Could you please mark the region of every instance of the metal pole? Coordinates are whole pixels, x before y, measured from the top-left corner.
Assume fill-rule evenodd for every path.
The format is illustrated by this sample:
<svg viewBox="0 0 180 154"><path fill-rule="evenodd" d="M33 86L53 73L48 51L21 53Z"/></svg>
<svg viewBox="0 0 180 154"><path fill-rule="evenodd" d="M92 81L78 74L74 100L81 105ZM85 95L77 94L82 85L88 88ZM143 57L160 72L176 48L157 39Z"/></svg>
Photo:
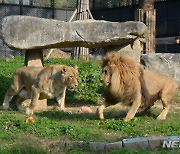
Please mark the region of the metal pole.
<svg viewBox="0 0 180 154"><path fill-rule="evenodd" d="M54 0L51 0L51 4L52 14L52 19L56 18L55 17L55 13Z"/></svg>
<svg viewBox="0 0 180 154"><path fill-rule="evenodd" d="M95 9L95 0L93 0L93 9Z"/></svg>
<svg viewBox="0 0 180 154"><path fill-rule="evenodd" d="M20 10L20 15L23 15L23 0L19 0Z"/></svg>
<svg viewBox="0 0 180 154"><path fill-rule="evenodd" d="M33 0L30 0L30 5L33 6Z"/></svg>

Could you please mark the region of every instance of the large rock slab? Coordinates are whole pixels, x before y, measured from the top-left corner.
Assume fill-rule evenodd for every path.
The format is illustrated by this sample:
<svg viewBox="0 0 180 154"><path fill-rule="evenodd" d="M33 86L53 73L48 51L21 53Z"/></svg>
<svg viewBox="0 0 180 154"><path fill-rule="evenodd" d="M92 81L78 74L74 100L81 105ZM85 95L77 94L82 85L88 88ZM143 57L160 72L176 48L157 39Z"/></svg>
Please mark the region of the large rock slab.
<svg viewBox="0 0 180 154"><path fill-rule="evenodd" d="M46 19L28 16L7 16L2 21L2 32L4 40L8 46L12 49L22 50L44 48L55 48L74 47L81 46L79 47L98 48L102 48L114 45L120 45L129 43L133 41L138 38L144 38L147 33L147 28L145 24L141 22L135 21L121 22L123 23L117 22L111 22L99 20L85 20L70 22L66 22L55 20Z"/></svg>
<svg viewBox="0 0 180 154"><path fill-rule="evenodd" d="M180 54L176 53L178 54L161 53L158 53L154 54L146 54L141 56L141 64L145 66L145 68L159 72L165 74L169 76L175 80L179 82L180 82Z"/></svg>
<svg viewBox="0 0 180 154"><path fill-rule="evenodd" d="M135 59L137 62L140 62L140 57L142 50L141 40L139 39L134 40L133 42L117 46L113 46L105 48L105 52L109 52L113 51L115 52L124 53Z"/></svg>

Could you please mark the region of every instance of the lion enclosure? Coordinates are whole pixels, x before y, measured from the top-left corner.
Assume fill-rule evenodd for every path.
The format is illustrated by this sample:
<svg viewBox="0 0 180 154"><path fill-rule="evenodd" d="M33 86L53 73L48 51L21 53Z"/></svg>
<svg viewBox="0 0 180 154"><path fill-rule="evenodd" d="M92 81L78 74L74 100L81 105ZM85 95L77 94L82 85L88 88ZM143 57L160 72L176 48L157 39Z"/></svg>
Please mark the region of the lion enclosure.
<svg viewBox="0 0 180 154"><path fill-rule="evenodd" d="M180 90L177 83L180 83L180 44L175 43L175 37L180 35L179 27L180 23L179 10L180 4L179 0L169 1L156 0L154 7L154 11L145 13L141 10L138 10L138 5L137 1L120 1L114 0L96 1L78 0L63 1L49 0L45 1L27 0L18 0L14 1L0 0L0 100L1 104L0 113L0 153L55 153L81 154L86 153L105 153L109 154L124 153L140 153L144 154L151 153L180 153L180 148L162 149L162 141L180 138ZM25 114L29 101L23 102L22 111L19 111L16 102L19 96L15 96L12 100L8 109L8 102L11 98L11 92L5 94L12 82L12 74L22 66L26 66L22 70L27 71L26 67L41 67L37 75L36 84L31 85L31 80L26 79L26 83L22 81L21 86L28 83L32 92L28 94L33 101L36 95L39 111L35 110L32 103L30 107L30 115ZM88 57L77 60L73 54L77 53L81 47L83 55ZM76 13L84 20L70 21ZM65 107L60 105L62 94L65 99ZM55 91L61 91L63 88L63 92L59 92L56 98L49 95L55 95ZM76 2L86 5L82 10ZM43 83L42 88L43 92L38 88L40 81ZM170 91L175 94L169 102L168 98L171 95ZM20 84L20 75L14 77ZM31 70L31 74L27 74L27 78L36 73ZM50 86L52 82L54 87L46 87L47 82ZM41 102L38 102L38 96L42 98ZM88 13L92 20L87 20ZM155 34L150 36L148 30ZM141 107L147 109L142 113ZM85 11L86 17L80 14ZM18 91L26 90L25 86ZM15 89L16 83L10 87ZM139 142L132 143L136 138ZM155 143L154 138L160 139ZM153 19L153 24L148 18ZM64 76L69 73L69 77ZM20 70L18 73L23 74ZM47 69L49 72L47 76Z"/></svg>
<svg viewBox="0 0 180 154"><path fill-rule="evenodd" d="M158 102L148 113L144 115L137 113L136 117L131 121L127 123L123 121L128 109L120 105L113 106L105 110L105 121L98 121L96 113L97 105L102 103L101 93L102 95L102 86L99 80L101 74L100 63L75 61L67 59L49 59L45 61L45 66L52 64L63 64L71 66L76 65L78 66L79 74L79 83L78 87L75 91L67 93L65 106L67 107L67 111L72 111L63 113L56 110L56 104L55 100L48 100L49 111L38 113L33 116L34 122L30 123L26 123L27 116L23 112L17 111L14 98L10 105L11 110L7 111L1 111L0 117L1 129L0 139L4 150L14 152L16 148L20 151L28 150L29 152L33 150L36 152L45 152L50 151L55 153L69 150L70 153L73 149L58 149L60 140L73 140L77 141L81 140L90 141L97 141L112 142L119 141L123 138L129 138L141 136L175 136L179 134L179 112L180 90L171 102L171 107L167 119L163 121L159 121L153 118L160 114L161 106ZM7 62L3 60L0 61L0 75L1 79L0 86L1 89L0 94L2 103L6 91L10 84L12 74L18 67L23 66L23 58L15 58L14 60ZM92 113L84 113L78 112L81 106L88 106L92 109ZM93 149L79 149L77 146L77 151L89 151ZM35 143L41 143L37 146Z"/></svg>

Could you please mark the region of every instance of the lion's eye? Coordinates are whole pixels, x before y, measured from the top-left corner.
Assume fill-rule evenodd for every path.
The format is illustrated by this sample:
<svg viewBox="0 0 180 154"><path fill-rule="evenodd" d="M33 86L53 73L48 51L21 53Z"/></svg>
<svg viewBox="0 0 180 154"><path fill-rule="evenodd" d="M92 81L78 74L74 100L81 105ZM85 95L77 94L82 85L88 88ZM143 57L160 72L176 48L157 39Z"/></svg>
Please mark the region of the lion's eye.
<svg viewBox="0 0 180 154"><path fill-rule="evenodd" d="M103 70L105 71L102 73L107 74L107 70Z"/></svg>

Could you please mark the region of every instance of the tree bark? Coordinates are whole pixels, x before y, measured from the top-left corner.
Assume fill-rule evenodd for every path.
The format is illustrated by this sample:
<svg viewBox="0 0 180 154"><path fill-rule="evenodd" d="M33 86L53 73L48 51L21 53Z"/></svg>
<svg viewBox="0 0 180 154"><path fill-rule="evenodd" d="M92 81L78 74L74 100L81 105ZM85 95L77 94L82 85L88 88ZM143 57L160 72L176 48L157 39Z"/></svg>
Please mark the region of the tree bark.
<svg viewBox="0 0 180 154"><path fill-rule="evenodd" d="M74 20L80 20L93 19L92 15L89 8L89 0L77 0L77 7L69 21L70 22L72 21L75 16L76 16L76 19ZM89 48L81 47L77 47L73 49L75 50L73 51L72 51L71 55L72 59L76 59L87 60L89 59Z"/></svg>
<svg viewBox="0 0 180 154"><path fill-rule="evenodd" d="M149 35L146 41L143 45L143 53L154 53L155 51L155 36L156 32L155 34L156 18L156 9L155 11L154 6L155 0L139 0L138 9L137 11L136 9L135 16L135 20L140 21L144 23L145 23L148 28L149 32Z"/></svg>
<svg viewBox="0 0 180 154"><path fill-rule="evenodd" d="M145 11L143 12L150 11L154 10L154 6L155 0L139 0L139 4L138 7L139 9L143 9Z"/></svg>

